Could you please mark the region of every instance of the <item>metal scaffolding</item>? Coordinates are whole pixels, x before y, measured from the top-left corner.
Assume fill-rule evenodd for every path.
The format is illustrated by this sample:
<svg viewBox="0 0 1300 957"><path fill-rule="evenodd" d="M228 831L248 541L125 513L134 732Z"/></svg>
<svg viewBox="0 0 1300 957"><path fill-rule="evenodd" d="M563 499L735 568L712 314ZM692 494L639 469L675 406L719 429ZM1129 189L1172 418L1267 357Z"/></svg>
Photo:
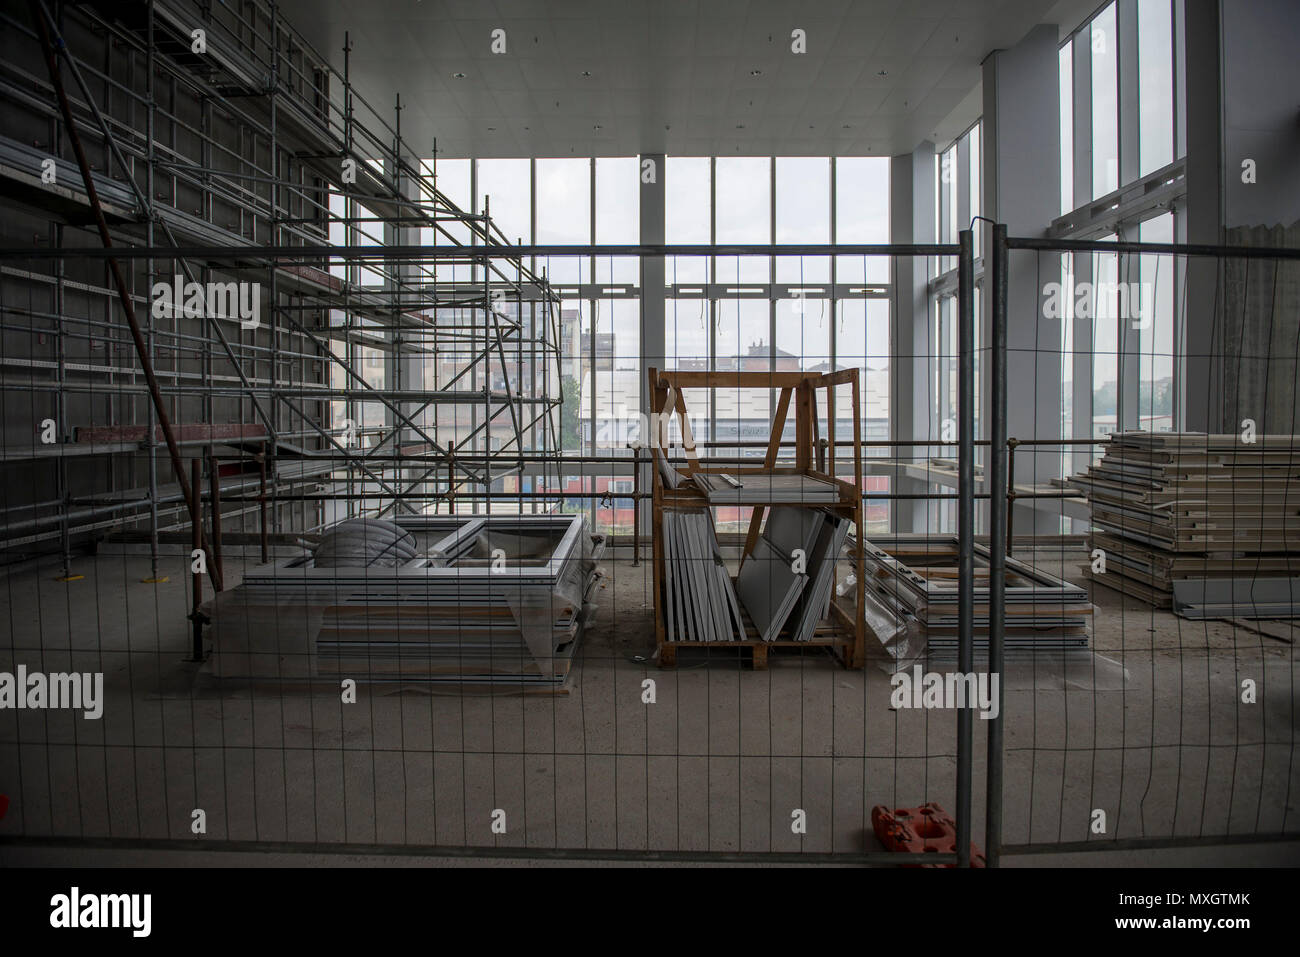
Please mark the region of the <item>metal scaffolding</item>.
<svg viewBox="0 0 1300 957"><path fill-rule="evenodd" d="M0 385L12 409L31 406L34 432L8 421L4 460L30 469L32 495L12 481L5 490L5 546L61 537L66 563L73 535L105 524L146 523L154 546L191 500L180 458L185 445L210 462L217 453L247 480L265 467L273 524L304 531L348 514L481 509L491 494L519 493L521 510L542 511L557 500L537 493L559 488L559 298L483 210L466 212L437 188L436 143L427 164L402 137L400 97L389 123L350 85L348 42L340 73L297 34L269 0L211 4L170 0L57 7L39 1L0 11L8 35L24 40L0 66L0 101L11 118L0 138L0 171L9 205L4 245L29 245L37 258L0 262ZM75 249L95 242L82 229L96 224L112 256L75 262ZM143 316L135 363L122 352L124 322ZM254 315L213 309L212 289L240 296ZM159 443L167 443L175 474L169 486L157 468ZM348 256L348 249L390 246L406 255ZM309 508L312 491L350 493ZM103 456L111 461L72 471L71 462ZM187 297L196 288L209 294L197 309Z"/></svg>

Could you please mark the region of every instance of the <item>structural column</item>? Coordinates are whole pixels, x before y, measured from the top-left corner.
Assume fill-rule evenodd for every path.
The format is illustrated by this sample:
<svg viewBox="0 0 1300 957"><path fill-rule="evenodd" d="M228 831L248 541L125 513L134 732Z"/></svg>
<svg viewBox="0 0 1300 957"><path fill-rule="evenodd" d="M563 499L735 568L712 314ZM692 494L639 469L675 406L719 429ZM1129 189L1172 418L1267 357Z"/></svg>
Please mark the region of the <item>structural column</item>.
<svg viewBox="0 0 1300 957"><path fill-rule="evenodd" d="M893 262L893 292L891 334L891 416L893 420L893 437L900 440L926 440L938 437L940 426L932 421L930 388L933 345L930 340L928 285L932 261L926 257L894 257ZM935 241L935 144L926 141L913 152L891 158L890 240L901 243L926 243ZM895 499L890 526L897 532L925 530L927 503L921 499ZM926 483L896 474L891 490L897 493L918 494L926 492ZM896 457L907 462L915 456L924 461L928 450L920 446L899 446Z"/></svg>
<svg viewBox="0 0 1300 957"><path fill-rule="evenodd" d="M984 208L992 219L1006 224L1010 236L1043 237L1060 208L1059 172L1058 26L1048 23L1034 28L1013 48L993 52L983 63ZM1044 316L1042 283L1059 280L1059 259L1045 254L1041 272L1030 253L1012 253L1007 284L1008 436L1020 439L1060 437L1061 425L1061 320ZM1040 483L1059 476L1061 457L1055 449L1038 454L1019 454L1016 459L1016 474L1008 477L1009 482ZM1044 510L1031 525L1032 505L1025 505L1015 517L1018 531L1059 532L1058 517Z"/></svg>
<svg viewBox="0 0 1300 957"><path fill-rule="evenodd" d="M664 368L666 361L665 334L665 258L660 256L640 258L640 339L644 368ZM666 171L665 154L643 154L639 157L640 241L641 245L661 245L665 243L666 199ZM647 379L643 373L639 384L643 422L647 424L651 400ZM638 505L637 512L640 533L649 535L649 509ZM639 487L646 489L651 488L649 467L644 465ZM649 436L648 426L643 426L641 441L647 443Z"/></svg>

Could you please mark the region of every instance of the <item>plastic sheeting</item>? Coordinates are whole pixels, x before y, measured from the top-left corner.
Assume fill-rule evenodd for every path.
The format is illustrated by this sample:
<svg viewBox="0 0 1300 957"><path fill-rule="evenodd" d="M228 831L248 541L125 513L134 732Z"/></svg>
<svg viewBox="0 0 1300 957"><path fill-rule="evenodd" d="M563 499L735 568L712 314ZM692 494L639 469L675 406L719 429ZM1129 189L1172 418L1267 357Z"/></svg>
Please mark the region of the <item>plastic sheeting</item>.
<svg viewBox="0 0 1300 957"><path fill-rule="evenodd" d="M576 643L594 610L586 602L599 575L596 565L604 548L604 538L588 535L582 526L576 548L568 549L555 578L549 581L502 575L499 585L493 573L480 567L465 577L412 577L409 568L372 575L365 581L306 579L265 580L218 594L201 609L210 617L213 646L210 666L213 677L308 680L342 675L364 680L461 681L490 684L530 684L558 687L567 675ZM340 542L338 553L354 554L359 542L372 554L384 551L384 543L403 541L379 528ZM517 557L527 566L546 548L541 537Z"/></svg>
<svg viewBox="0 0 1300 957"><path fill-rule="evenodd" d="M313 555L315 568L356 567L396 567L417 556L417 542L415 536L395 523L369 518L358 518L341 522L327 529Z"/></svg>
<svg viewBox="0 0 1300 957"><path fill-rule="evenodd" d="M596 564L604 546L603 538L594 543L591 536L583 535L580 559L569 563L553 588L507 585L502 592L525 643L540 673L548 678L556 675L556 665L553 621L576 615L580 628L592 611L585 601L597 579Z"/></svg>

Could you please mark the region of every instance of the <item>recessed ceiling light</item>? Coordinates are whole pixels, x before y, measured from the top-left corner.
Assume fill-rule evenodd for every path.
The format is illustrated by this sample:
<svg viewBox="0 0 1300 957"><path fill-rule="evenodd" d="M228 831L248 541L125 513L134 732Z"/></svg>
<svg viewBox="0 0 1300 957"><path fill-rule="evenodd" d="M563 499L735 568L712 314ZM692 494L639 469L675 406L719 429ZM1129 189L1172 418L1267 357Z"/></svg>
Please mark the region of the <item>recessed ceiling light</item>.
<svg viewBox="0 0 1300 957"><path fill-rule="evenodd" d="M466 74L462 72L453 72L453 78L458 79L465 79Z"/></svg>

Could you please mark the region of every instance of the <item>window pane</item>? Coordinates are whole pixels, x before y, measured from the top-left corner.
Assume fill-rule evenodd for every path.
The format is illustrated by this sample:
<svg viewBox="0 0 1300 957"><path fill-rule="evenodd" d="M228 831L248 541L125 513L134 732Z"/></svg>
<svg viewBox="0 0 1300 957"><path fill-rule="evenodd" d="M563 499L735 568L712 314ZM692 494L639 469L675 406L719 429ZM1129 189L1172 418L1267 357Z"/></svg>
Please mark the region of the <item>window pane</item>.
<svg viewBox="0 0 1300 957"><path fill-rule="evenodd" d="M522 241L526 243L531 241L531 206L530 161L526 159L478 159L477 207L480 213L487 207L492 220L510 242Z"/></svg>
<svg viewBox="0 0 1300 957"><path fill-rule="evenodd" d="M841 300L837 303L835 365L837 369L860 368L860 392L864 438L888 438L889 414L889 301L882 299ZM840 430L836 438L851 437L851 431ZM886 454L882 448L864 454Z"/></svg>
<svg viewBox="0 0 1300 957"><path fill-rule="evenodd" d="M770 305L767 299L723 299L715 304L717 319L715 368L721 371L764 372L771 370ZM718 440L767 442L771 435L771 391L767 388L750 389L722 388L715 391L716 414L712 432ZM762 455L762 448L746 449L743 454Z"/></svg>
<svg viewBox="0 0 1300 957"><path fill-rule="evenodd" d="M981 128L978 123L967 133L968 147L968 169L966 173L968 179L969 209L970 218L960 224L960 228L971 228L982 209L980 192L981 186ZM977 257L981 255L980 242L981 230L973 228L973 254Z"/></svg>
<svg viewBox="0 0 1300 957"><path fill-rule="evenodd" d="M576 159L537 159L536 164L536 241L540 244L588 244L591 238L590 215L591 163L588 158ZM558 282L582 282L589 278L589 259L584 257L547 257L538 261L538 267L545 269L549 278Z"/></svg>
<svg viewBox="0 0 1300 957"><path fill-rule="evenodd" d="M1091 305L1093 333L1093 437L1106 437L1118 428L1118 319L1112 298L1094 296ZM1111 253L1093 253L1093 289L1098 290L1114 289L1118 280L1118 256ZM1103 241L1115 241L1116 235L1102 237Z"/></svg>
<svg viewBox="0 0 1300 957"><path fill-rule="evenodd" d="M716 159L716 242L721 243L767 244L771 242L771 204L770 159L766 157L726 157ZM747 282L767 282L769 278L768 261L760 256L740 259L737 280Z"/></svg>
<svg viewBox="0 0 1300 957"><path fill-rule="evenodd" d="M888 157L853 157L836 159L835 207L836 213L836 242L843 244L861 244L886 243L890 241L890 162ZM890 258L883 256L866 257L839 257L836 266L836 280L842 283L864 282L873 283L889 282L890 275Z"/></svg>
<svg viewBox="0 0 1300 957"><path fill-rule="evenodd" d="M1174 293L1174 257L1167 255L1142 255L1140 264L1141 284L1140 311L1138 316L1140 335L1139 426L1150 431L1169 431L1173 429ZM1173 242L1173 215L1167 213L1140 225L1140 240L1144 242Z"/></svg>
<svg viewBox="0 0 1300 957"><path fill-rule="evenodd" d="M890 437L889 408L890 371L889 360L889 301L881 299L843 300L837 304L835 339L836 369L855 367L860 370L859 384L862 437L864 441L887 441ZM882 533L890 529L891 500L869 496L864 502L864 524L869 532ZM848 389L837 389L836 442L851 440L853 433ZM865 475L861 486L867 493L890 493L891 477L883 475ZM836 457L839 477L851 480L851 449L841 448ZM886 446L864 447L864 456L888 457L892 452Z"/></svg>
<svg viewBox="0 0 1300 957"><path fill-rule="evenodd" d="M670 244L707 244L711 242L710 227L710 160L706 157L667 157L666 162L666 205L665 216L666 242ZM708 282L708 259L704 257L674 257L666 265L666 280L668 284L687 282Z"/></svg>
<svg viewBox="0 0 1300 957"><path fill-rule="evenodd" d="M1060 212L1064 214L1074 209L1073 156L1073 40L1062 47L1059 53L1058 81L1059 87L1060 148Z"/></svg>
<svg viewBox="0 0 1300 957"><path fill-rule="evenodd" d="M1173 80L1171 0L1138 0L1139 108L1140 112L1139 173L1145 175L1173 161Z"/></svg>
<svg viewBox="0 0 1300 957"><path fill-rule="evenodd" d="M624 448L637 426L641 381L639 354L639 302L632 300L596 301L597 354L596 359L596 448Z"/></svg>
<svg viewBox="0 0 1300 957"><path fill-rule="evenodd" d="M638 161L636 157L615 157L595 159L596 193L596 244L635 244L639 242L639 192Z"/></svg>
<svg viewBox="0 0 1300 957"><path fill-rule="evenodd" d="M469 159L440 159L435 162L431 160L423 162L426 182L462 210L469 211L473 208ZM421 242L426 245L443 245L470 244L470 230L465 223L445 222L439 224L440 230L429 227L421 228ZM436 279L444 281L471 281L473 266L469 264L441 264L434 267Z"/></svg>
<svg viewBox="0 0 1300 957"><path fill-rule="evenodd" d="M957 145L954 143L950 148L936 157L937 169L937 188L938 242L953 244L958 242L958 226L956 220L958 201L957 191L959 178ZM939 257L937 266L939 274L957 267L957 260L955 256Z"/></svg>
<svg viewBox="0 0 1300 957"><path fill-rule="evenodd" d="M1111 192L1119 187L1118 120L1118 93L1116 15L1114 3L1092 20L1090 29L1091 59L1093 153L1092 190L1093 199Z"/></svg>
<svg viewBox="0 0 1300 957"><path fill-rule="evenodd" d="M717 319L715 369L722 371L762 371L770 368L769 301L761 299L722 299L715 304Z"/></svg>
<svg viewBox="0 0 1300 957"><path fill-rule="evenodd" d="M328 199L330 218L328 231L330 245L341 246L349 245L350 232L346 223L341 220L346 218L349 204L345 195L331 190ZM329 271L331 275L344 280L348 278L348 262L341 259L331 260Z"/></svg>
<svg viewBox="0 0 1300 957"><path fill-rule="evenodd" d="M590 188L591 161L584 159L537 159L536 164L536 201L537 243L542 244L586 244L590 242Z"/></svg>
<svg viewBox="0 0 1300 957"><path fill-rule="evenodd" d="M816 298L780 299L776 301L776 345L775 370L780 371L831 371L830 338L831 317L829 300Z"/></svg>
<svg viewBox="0 0 1300 957"><path fill-rule="evenodd" d="M640 240L639 219L639 166L637 157L615 157L595 159L596 195L596 244L638 244ZM602 282L635 284L639 282L639 261L630 257L598 262L596 268L596 282Z"/></svg>
<svg viewBox="0 0 1300 957"><path fill-rule="evenodd" d="M709 344L708 324L709 318L709 301L703 297L696 299L666 299L665 304L665 345L666 369L705 370L708 366Z"/></svg>
<svg viewBox="0 0 1300 957"><path fill-rule="evenodd" d="M377 215L367 207L357 202L352 202L352 214L357 220L351 229L352 244L359 246L380 246L385 244L383 223L377 221ZM357 282L363 286L376 287L383 286L386 280L382 268L378 268L374 265L360 264L357 267Z"/></svg>
<svg viewBox="0 0 1300 957"><path fill-rule="evenodd" d="M599 343L592 343L591 313L589 300L564 300L561 311L563 348L561 388L564 401L560 411L560 428L564 450L569 451L590 451L593 428L592 415L594 387L593 347L599 356Z"/></svg>
<svg viewBox="0 0 1300 957"><path fill-rule="evenodd" d="M724 290L745 288L744 283L765 283L769 267L769 256L748 257L720 256L715 261L716 282L723 285Z"/></svg>
<svg viewBox="0 0 1300 957"><path fill-rule="evenodd" d="M830 213L831 194L830 183L830 160L826 157L779 157L775 159L776 173L776 244L825 244L831 242ZM777 263L776 281L781 282L830 282L830 262L827 258L806 259L801 263L798 258L782 257Z"/></svg>

